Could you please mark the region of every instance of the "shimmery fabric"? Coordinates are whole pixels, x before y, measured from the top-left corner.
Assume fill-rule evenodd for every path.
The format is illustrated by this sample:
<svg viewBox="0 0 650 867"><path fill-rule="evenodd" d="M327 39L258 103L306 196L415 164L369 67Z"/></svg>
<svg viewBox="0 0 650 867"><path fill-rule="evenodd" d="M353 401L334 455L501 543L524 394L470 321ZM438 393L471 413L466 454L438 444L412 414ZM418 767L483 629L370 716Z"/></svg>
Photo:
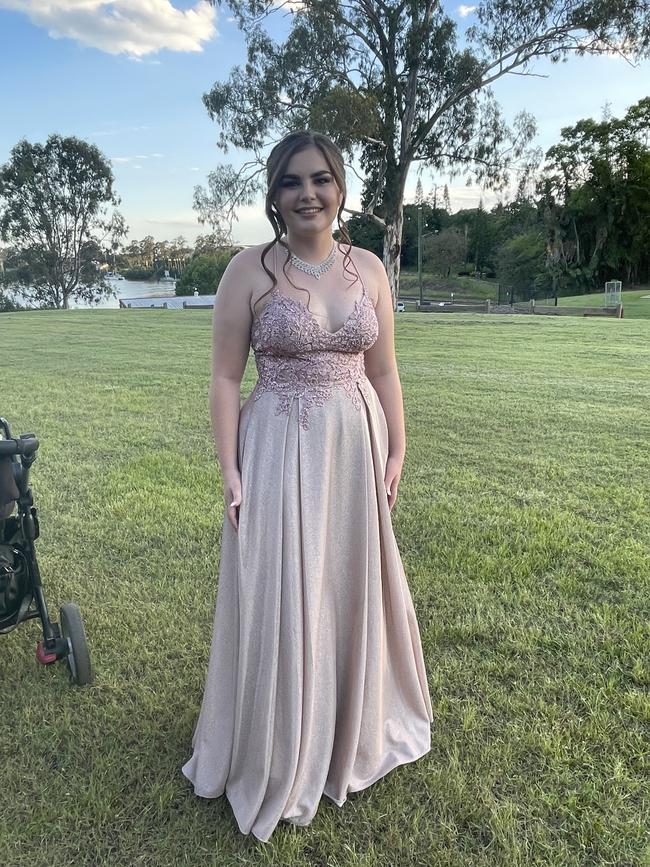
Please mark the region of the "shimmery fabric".
<svg viewBox="0 0 650 867"><path fill-rule="evenodd" d="M251 338L260 379L240 411L238 453L243 491L238 534L224 517L213 635L203 701L192 741L193 755L181 769L200 797L213 798L226 794L241 832L267 842L281 818L305 826L313 819L323 793L341 807L350 793L365 789L396 766L416 760L430 750L431 703L416 616L393 531L383 478L388 452L388 427L378 395L365 375L363 353L377 340L378 326L372 303L365 290L343 326L334 334L322 329L306 306L276 290L263 312L254 322Z"/></svg>

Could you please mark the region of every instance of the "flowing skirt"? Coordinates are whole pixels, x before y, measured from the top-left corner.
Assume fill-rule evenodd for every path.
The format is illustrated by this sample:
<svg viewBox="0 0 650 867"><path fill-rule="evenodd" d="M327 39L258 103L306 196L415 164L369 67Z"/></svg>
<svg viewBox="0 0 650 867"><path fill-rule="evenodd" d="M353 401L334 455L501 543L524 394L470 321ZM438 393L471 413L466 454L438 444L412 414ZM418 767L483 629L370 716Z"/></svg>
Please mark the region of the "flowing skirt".
<svg viewBox="0 0 650 867"><path fill-rule="evenodd" d="M321 406L311 406L307 431L299 425L300 397L294 397L287 412L277 414L278 397L270 391L248 399L241 408L238 447L243 490L238 534L224 516L213 636L203 700L192 742L193 754L181 770L201 798L215 798L226 794L241 832L267 842L281 818L304 826L313 819L323 793L341 807L349 793L365 789L396 766L416 760L430 750L430 725L433 719L418 624L392 526L384 481L388 444L387 422L377 394L367 378L359 382L360 408L340 388Z"/></svg>

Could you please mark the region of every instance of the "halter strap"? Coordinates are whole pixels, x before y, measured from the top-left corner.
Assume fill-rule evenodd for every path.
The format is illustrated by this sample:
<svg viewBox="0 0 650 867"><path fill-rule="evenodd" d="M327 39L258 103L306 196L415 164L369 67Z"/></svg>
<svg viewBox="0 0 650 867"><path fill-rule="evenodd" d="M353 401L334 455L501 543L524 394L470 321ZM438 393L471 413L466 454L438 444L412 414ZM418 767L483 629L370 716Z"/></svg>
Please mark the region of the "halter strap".
<svg viewBox="0 0 650 867"><path fill-rule="evenodd" d="M273 271L276 281L272 288L272 294L278 294L279 291L277 275L277 240L273 247Z"/></svg>
<svg viewBox="0 0 650 867"><path fill-rule="evenodd" d="M362 299L366 293L366 289L365 284L358 269L354 260L350 256L350 261L352 264L359 280L361 282L362 290Z"/></svg>

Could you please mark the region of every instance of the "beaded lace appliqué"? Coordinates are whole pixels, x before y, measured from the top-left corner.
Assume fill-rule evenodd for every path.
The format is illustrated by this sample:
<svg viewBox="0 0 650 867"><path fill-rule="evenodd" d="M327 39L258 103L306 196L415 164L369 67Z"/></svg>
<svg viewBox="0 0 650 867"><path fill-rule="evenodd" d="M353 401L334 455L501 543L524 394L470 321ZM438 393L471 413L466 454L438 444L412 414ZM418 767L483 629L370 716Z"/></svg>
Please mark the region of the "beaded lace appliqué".
<svg viewBox="0 0 650 867"><path fill-rule="evenodd" d="M342 388L358 411L363 407L361 392L367 388L363 353L373 345L377 338L379 328L373 305L364 288L363 294L342 326L333 333L322 328L304 304L275 290L271 300L261 314L254 320L251 337L259 377L253 392L253 399L258 400L265 392L273 392L279 397L275 415L289 414L293 399L300 398L299 423L303 429L308 430L310 408L315 405L322 406L332 395L333 387Z"/></svg>

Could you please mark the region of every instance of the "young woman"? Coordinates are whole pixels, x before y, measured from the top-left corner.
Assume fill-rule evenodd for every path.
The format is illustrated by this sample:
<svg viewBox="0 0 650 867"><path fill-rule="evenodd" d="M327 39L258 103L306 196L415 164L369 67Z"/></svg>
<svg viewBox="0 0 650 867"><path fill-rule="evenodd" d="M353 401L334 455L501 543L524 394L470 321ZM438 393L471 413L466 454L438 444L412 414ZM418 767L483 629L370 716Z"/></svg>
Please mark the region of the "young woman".
<svg viewBox="0 0 650 867"><path fill-rule="evenodd" d="M342 154L329 138L309 131L290 134L275 146L268 159L266 212L276 235L271 243L242 251L231 262L220 283L214 306L211 416L224 484L225 505L214 629L203 702L192 741L193 755L181 769L201 798L228 797L240 830L267 842L280 819L306 826L313 819L323 793L341 807L349 794L368 787L394 767L417 759L429 751L432 711L417 621L391 522L405 451L402 393L395 359L392 300L385 270L376 255L352 246L341 218L346 192ZM252 344L259 380L240 409L240 385ZM331 228L336 220L343 241L334 241Z"/></svg>

